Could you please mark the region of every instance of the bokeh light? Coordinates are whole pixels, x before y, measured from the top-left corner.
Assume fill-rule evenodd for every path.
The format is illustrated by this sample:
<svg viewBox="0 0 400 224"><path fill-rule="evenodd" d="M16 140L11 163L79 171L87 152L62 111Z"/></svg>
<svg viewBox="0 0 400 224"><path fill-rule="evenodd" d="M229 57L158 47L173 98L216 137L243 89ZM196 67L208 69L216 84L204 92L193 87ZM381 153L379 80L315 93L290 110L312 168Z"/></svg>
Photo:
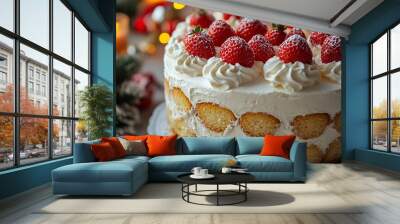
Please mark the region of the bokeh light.
<svg viewBox="0 0 400 224"><path fill-rule="evenodd" d="M160 34L159 37L159 42L163 44L167 44L170 38L170 35L168 33L164 32Z"/></svg>
<svg viewBox="0 0 400 224"><path fill-rule="evenodd" d="M173 4L173 8L177 10L181 10L181 9L185 8L185 5L183 4L174 2Z"/></svg>

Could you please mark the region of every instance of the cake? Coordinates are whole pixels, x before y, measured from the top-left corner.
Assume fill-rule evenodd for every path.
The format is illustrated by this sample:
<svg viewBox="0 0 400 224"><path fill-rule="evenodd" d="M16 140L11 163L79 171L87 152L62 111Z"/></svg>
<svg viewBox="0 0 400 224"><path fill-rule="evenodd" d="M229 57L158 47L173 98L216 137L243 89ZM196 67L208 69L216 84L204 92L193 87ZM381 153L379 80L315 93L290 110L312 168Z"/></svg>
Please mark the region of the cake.
<svg viewBox="0 0 400 224"><path fill-rule="evenodd" d="M337 162L340 158L341 67L341 63L337 56L338 37L325 34L325 38L311 32L293 28L285 32L290 35L278 46L273 45L266 39L273 38L275 34L264 35L274 28L269 24L264 24L256 20L246 19L228 23L237 25L232 26L222 20L216 20L207 28L199 30L190 18L178 24L165 48L164 61L165 91L166 107L169 125L172 132L181 136L262 136L266 134L281 135L295 134L298 140L307 142L310 160L314 162ZM282 26L279 26L279 35L282 35ZM211 49L210 42L215 43Z"/></svg>

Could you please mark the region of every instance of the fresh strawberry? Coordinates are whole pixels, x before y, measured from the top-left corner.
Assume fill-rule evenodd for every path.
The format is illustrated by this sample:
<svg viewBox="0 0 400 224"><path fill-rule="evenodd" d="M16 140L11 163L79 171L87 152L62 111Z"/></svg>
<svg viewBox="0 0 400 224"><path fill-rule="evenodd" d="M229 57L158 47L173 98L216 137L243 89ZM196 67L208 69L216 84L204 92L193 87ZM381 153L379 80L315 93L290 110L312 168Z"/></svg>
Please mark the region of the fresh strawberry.
<svg viewBox="0 0 400 224"><path fill-rule="evenodd" d="M276 55L272 45L265 39L265 37L259 34L258 34L254 36L253 36L249 42L248 43L248 44L253 51L255 59L255 61L261 61L265 63L268 59Z"/></svg>
<svg viewBox="0 0 400 224"><path fill-rule="evenodd" d="M286 37L286 33L284 31L285 27L282 25L277 25L273 24L273 29L269 30L268 31L265 36L266 39L274 46L278 46L284 41Z"/></svg>
<svg viewBox="0 0 400 224"><path fill-rule="evenodd" d="M223 61L227 63L235 65L237 63L238 63L243 66L248 67L252 67L254 63L254 53L244 39L241 38L237 36L232 36L227 39L221 46L220 51L220 56Z"/></svg>
<svg viewBox="0 0 400 224"><path fill-rule="evenodd" d="M213 21L214 21L214 17L210 14L208 13L204 10L199 10L198 12L192 15L191 16L189 22L191 26L199 26L204 29L208 28Z"/></svg>
<svg viewBox="0 0 400 224"><path fill-rule="evenodd" d="M205 33L204 33L200 27L196 27L193 31L185 36L184 41L185 48L187 52L191 55L200 57L206 59L208 59L212 57L216 54L214 45L210 37Z"/></svg>
<svg viewBox="0 0 400 224"><path fill-rule="evenodd" d="M293 63L297 61L302 62L306 64L311 64L312 60L312 53L310 48L307 43L307 42L304 38L297 34L294 34L288 38L279 46L278 55L278 56L282 62L287 63Z"/></svg>
<svg viewBox="0 0 400 224"><path fill-rule="evenodd" d="M228 25L225 21L221 20L216 20L209 26L208 30L208 34L212 39L214 43L215 46L219 46L228 38L234 35L235 34L233 29L232 29L230 25Z"/></svg>
<svg viewBox="0 0 400 224"><path fill-rule="evenodd" d="M230 15L232 14L223 13L223 18L225 21L230 19L231 17L235 17L237 19L241 19L241 17L240 16Z"/></svg>
<svg viewBox="0 0 400 224"><path fill-rule="evenodd" d="M314 46L321 45L322 45L324 41L324 40L330 35L322 32L311 32L310 37L310 41Z"/></svg>
<svg viewBox="0 0 400 224"><path fill-rule="evenodd" d="M291 28L287 34L286 39L295 34L297 34L304 38L305 40L306 38L306 37L304 33L301 29L297 28Z"/></svg>
<svg viewBox="0 0 400 224"><path fill-rule="evenodd" d="M244 18L239 23L236 30L236 34L240 37L244 39L245 41L249 41L254 35L259 34L263 35L265 34L267 30L267 26L264 25L264 24L257 20Z"/></svg>
<svg viewBox="0 0 400 224"><path fill-rule="evenodd" d="M342 60L341 53L341 41L340 37L331 35L333 36L328 36L324 41L321 47L321 59L322 63L329 63L333 61L340 61Z"/></svg>

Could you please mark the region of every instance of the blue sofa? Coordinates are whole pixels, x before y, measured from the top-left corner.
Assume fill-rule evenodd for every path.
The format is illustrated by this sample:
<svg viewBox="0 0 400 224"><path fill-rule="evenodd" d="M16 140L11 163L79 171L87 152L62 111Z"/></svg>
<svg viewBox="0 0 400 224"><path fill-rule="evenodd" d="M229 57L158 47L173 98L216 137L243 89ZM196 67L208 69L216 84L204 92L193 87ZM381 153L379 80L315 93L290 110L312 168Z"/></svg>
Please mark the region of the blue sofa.
<svg viewBox="0 0 400 224"><path fill-rule="evenodd" d="M76 144L73 159L75 163L52 170L53 194L82 195L132 195L143 185L147 182L175 181L178 175L189 172L194 167L199 166L208 169L212 172L217 172L230 160L236 160L242 168L247 168L249 172L255 176L257 182L304 182L306 178L306 144L295 141L290 152L290 159L272 156L258 156L263 145L264 138L260 137L183 137L178 139L176 145L177 155L152 157L140 156L128 156L121 159L105 162L96 162L89 146L100 141L94 141Z"/></svg>

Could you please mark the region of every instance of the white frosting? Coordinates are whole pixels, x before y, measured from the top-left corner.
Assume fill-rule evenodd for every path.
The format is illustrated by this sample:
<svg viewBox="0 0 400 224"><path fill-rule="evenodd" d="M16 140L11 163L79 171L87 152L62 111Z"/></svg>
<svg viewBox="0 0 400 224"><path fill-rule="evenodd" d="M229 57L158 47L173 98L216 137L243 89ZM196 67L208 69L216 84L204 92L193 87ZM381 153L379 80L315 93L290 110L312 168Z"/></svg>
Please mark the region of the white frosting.
<svg viewBox="0 0 400 224"><path fill-rule="evenodd" d="M280 60L276 55L270 59L264 64L264 76L265 80L271 82L274 87L278 88L282 88L286 90L291 93L301 91L305 88L312 86L318 83L320 79L320 72L315 65L311 65L305 64L301 62L289 63L285 63Z"/></svg>
<svg viewBox="0 0 400 224"><path fill-rule="evenodd" d="M204 77L206 77L210 83L213 88L223 90L227 90L238 87L239 85L257 80L260 76L260 63L255 63L251 68L245 67L239 64L234 65L224 62L221 58L217 57L213 57L208 60L208 63L204 66L203 71Z"/></svg>
<svg viewBox="0 0 400 224"><path fill-rule="evenodd" d="M189 55L186 51L184 46L182 42L177 39L173 39L167 44L166 49L166 55L172 59L174 68L178 71L182 73L184 73L190 76L201 76L202 74L202 70L204 66L207 62L207 60L196 56Z"/></svg>
<svg viewBox="0 0 400 224"><path fill-rule="evenodd" d="M319 67L323 76L328 79L339 84L341 83L341 62L339 61L337 62L332 62L325 64L323 63L319 65Z"/></svg>
<svg viewBox="0 0 400 224"><path fill-rule="evenodd" d="M321 46L317 45L318 46L315 46L311 44L309 44L310 47L312 52L313 58L313 63L318 63L322 60L320 59L321 57Z"/></svg>

